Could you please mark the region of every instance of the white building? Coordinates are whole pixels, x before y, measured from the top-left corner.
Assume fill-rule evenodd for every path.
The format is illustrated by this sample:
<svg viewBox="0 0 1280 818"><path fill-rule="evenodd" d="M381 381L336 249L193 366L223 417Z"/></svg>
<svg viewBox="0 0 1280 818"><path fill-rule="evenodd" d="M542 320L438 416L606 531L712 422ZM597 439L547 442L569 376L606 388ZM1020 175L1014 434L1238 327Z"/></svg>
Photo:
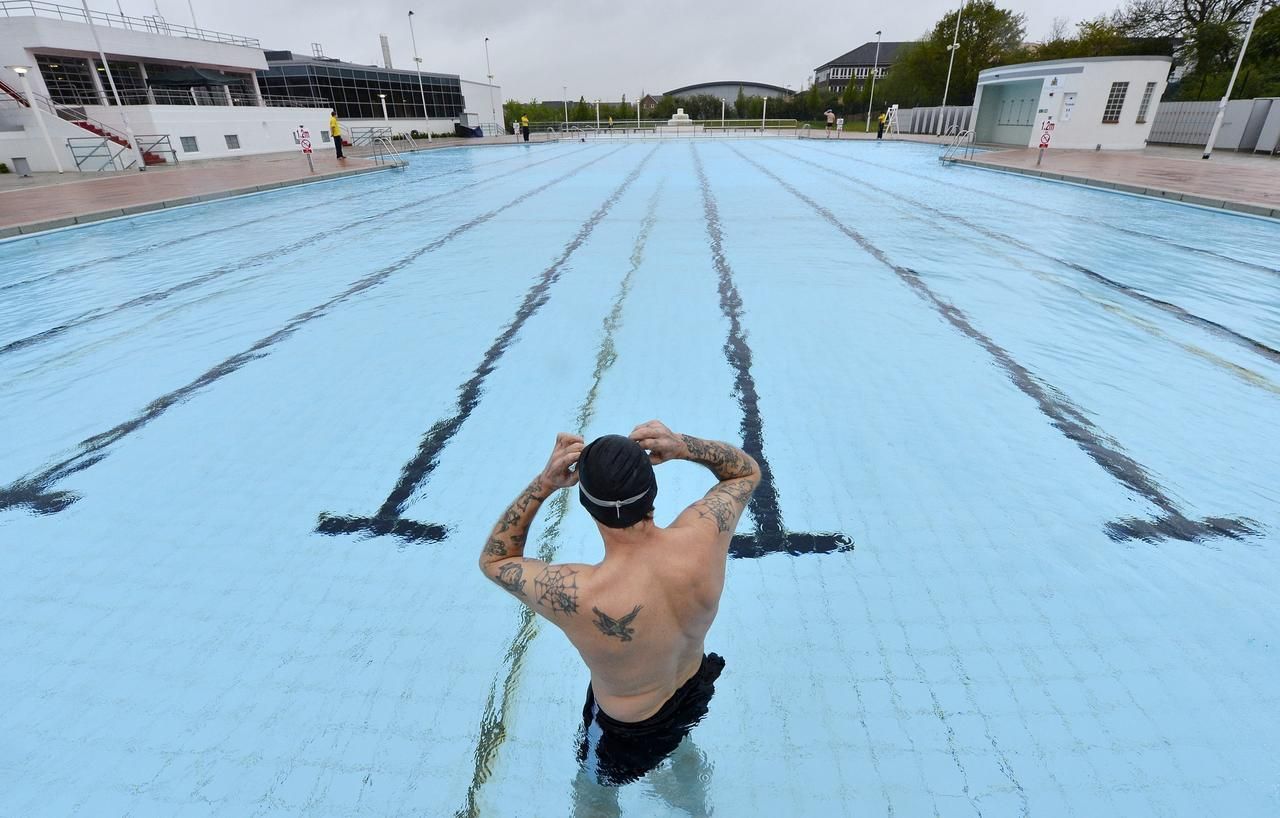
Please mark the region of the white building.
<svg viewBox="0 0 1280 818"><path fill-rule="evenodd" d="M171 24L159 17L138 18L91 11L92 27L81 7L6 0L0 28L0 161L15 167L22 158L34 171L114 169L137 165L138 151L127 135L130 126L147 164L296 150L295 130L301 125L311 130L317 149L329 149L328 119L331 108L337 108L345 126L394 126L391 130L452 132L455 122L488 123L492 106L501 111L501 90L484 84L466 83L455 75L423 72L420 87L415 72L397 72L318 58L313 66L294 67L290 52L271 52L282 60L270 61L257 39ZM399 116L384 120L380 104L385 74L405 85L405 75L412 77L414 94L389 99ZM113 93L94 38L96 32L116 86ZM356 71L377 73L380 79L352 78Z"/></svg>
<svg viewBox="0 0 1280 818"><path fill-rule="evenodd" d="M1051 146L1055 148L1134 150L1145 147L1159 100L1163 95L1172 60L1167 56L1108 57L1045 61L997 67L980 72L974 104L974 141L979 143L1031 147L1039 145L1045 121L1052 120Z"/></svg>

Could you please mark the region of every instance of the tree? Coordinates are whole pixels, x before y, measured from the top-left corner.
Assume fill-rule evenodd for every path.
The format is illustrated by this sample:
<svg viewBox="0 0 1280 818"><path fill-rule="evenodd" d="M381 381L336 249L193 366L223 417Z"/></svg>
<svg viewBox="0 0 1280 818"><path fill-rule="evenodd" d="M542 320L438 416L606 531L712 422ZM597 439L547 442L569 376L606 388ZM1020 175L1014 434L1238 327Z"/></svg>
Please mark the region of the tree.
<svg viewBox="0 0 1280 818"><path fill-rule="evenodd" d="M1025 32L1025 15L997 7L992 0L978 0L966 6L960 23L958 41L947 104L965 105L972 103L976 91L978 72L994 66L1021 61L1028 55L1023 43ZM924 38L900 49L892 68L883 80L877 83L875 106L879 109L895 103L908 107L940 104L946 82L949 59L949 47L956 32L957 10L944 15Z"/></svg>
<svg viewBox="0 0 1280 818"><path fill-rule="evenodd" d="M741 119L748 117L747 110L747 98L742 87L740 86L734 103L735 117Z"/></svg>

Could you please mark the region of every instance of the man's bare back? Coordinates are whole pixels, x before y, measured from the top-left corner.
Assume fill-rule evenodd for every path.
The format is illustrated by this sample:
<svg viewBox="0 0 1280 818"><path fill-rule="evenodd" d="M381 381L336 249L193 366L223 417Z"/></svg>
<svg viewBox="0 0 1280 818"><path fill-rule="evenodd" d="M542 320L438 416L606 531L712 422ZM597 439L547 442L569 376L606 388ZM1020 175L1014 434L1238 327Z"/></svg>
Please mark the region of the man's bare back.
<svg viewBox="0 0 1280 818"><path fill-rule="evenodd" d="M654 716L697 674L704 663L704 638L716 615L724 584L726 559L732 533L761 476L756 462L735 446L673 433L655 420L635 428L627 440L616 436L603 437L585 448L581 437L561 433L546 467L506 510L492 531L480 559L481 570L498 585L563 630L590 669L593 700L612 722L640 723ZM596 520L605 546L605 558L597 564L550 564L522 556L528 530L541 503L555 490L580 484L579 499ZM719 482L663 529L652 519L652 497L657 493L651 467L676 458L701 463L711 470Z"/></svg>

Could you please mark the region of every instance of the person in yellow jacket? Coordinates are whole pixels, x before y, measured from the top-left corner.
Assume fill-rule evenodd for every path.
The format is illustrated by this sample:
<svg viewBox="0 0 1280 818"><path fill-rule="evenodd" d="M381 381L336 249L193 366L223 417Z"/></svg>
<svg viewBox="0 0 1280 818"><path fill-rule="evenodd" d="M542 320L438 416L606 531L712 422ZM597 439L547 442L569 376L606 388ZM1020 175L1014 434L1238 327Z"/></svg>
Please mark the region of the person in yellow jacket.
<svg viewBox="0 0 1280 818"><path fill-rule="evenodd" d="M335 147L337 159L344 159L342 144L342 132L336 115L336 111L331 110L331 114L329 124L330 133Z"/></svg>
<svg viewBox="0 0 1280 818"><path fill-rule="evenodd" d="M887 120L887 115L883 113L878 116L878 126L877 139L882 139Z"/></svg>
<svg viewBox="0 0 1280 818"><path fill-rule="evenodd" d="M528 142L530 134L530 122L527 115L522 115L520 119L521 132L523 137L523 142Z"/></svg>

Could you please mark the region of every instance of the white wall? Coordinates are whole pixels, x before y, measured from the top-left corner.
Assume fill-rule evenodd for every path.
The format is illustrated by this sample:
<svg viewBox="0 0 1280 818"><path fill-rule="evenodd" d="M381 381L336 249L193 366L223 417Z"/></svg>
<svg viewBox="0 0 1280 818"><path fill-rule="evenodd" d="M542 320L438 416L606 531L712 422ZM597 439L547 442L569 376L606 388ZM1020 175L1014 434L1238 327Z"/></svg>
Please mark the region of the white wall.
<svg viewBox="0 0 1280 818"><path fill-rule="evenodd" d="M133 31L99 25L96 29L105 52L114 60L118 55L143 59L181 62L228 69L242 73L268 66L261 49L215 43L199 40ZM98 56L89 25L39 17L0 17L0 65L26 64L35 67L34 53L48 51L60 53ZM34 93L48 96L48 92L38 71L32 71L30 75Z"/></svg>
<svg viewBox="0 0 1280 818"><path fill-rule="evenodd" d="M998 84L1044 78L1035 122L1026 147L1038 147L1041 130L1040 123L1049 116L1055 121L1051 148L1084 149L1136 150L1145 147L1160 99L1164 91L1171 61L1168 57L1116 57L1041 62L999 67L981 72L975 108L980 109L984 88ZM1129 85L1118 122L1103 124L1102 117L1112 83L1127 81ZM1156 83L1146 114L1145 122L1139 123L1136 118L1146 85L1150 82ZM1068 114L1066 103L1074 93L1074 105Z"/></svg>
<svg viewBox="0 0 1280 818"><path fill-rule="evenodd" d="M497 123L505 133L506 128L503 109L503 97L501 87L497 85L460 80L461 90L464 102L464 113L474 114L479 118L474 121L481 123L490 123L494 121L494 114L496 110ZM492 88L492 107L490 100L490 88ZM463 118L464 124L468 118Z"/></svg>
<svg viewBox="0 0 1280 818"><path fill-rule="evenodd" d="M329 112L327 108L296 108L146 105L124 107L135 134L169 135L180 160L220 158L242 155L275 152L298 149L292 133L301 125L311 131L316 151L330 146L321 141L320 132L328 128ZM122 133L124 129L120 109L113 106L86 106L86 114ZM184 152L179 138L183 136L195 136L197 141L198 152ZM241 147L237 150L228 148L224 136L229 134L238 135Z"/></svg>

